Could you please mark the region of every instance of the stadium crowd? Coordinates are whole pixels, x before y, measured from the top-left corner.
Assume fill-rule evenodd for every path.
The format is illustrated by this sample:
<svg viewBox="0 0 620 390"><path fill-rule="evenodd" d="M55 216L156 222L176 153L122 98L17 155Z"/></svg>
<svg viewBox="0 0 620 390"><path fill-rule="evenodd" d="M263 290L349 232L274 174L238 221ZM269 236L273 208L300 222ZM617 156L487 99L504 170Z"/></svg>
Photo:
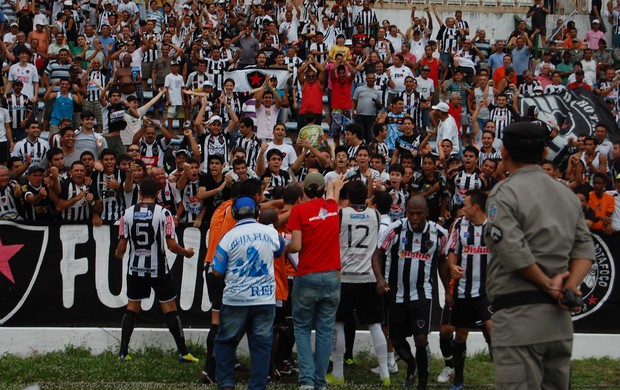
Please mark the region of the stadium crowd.
<svg viewBox="0 0 620 390"><path fill-rule="evenodd" d="M343 284L378 284L373 270L375 247L387 251L392 248L380 226L407 220L412 209L428 208L428 226L434 226L438 259L456 248L446 244L452 226L462 226L462 216L480 221L486 195L507 175L502 163L502 131L514 121L537 121L538 110L534 105L521 113L521 98L589 89L606 101L612 118L618 118L620 47L620 6L593 2L591 30L578 32L573 22L547 26L548 5L536 0L527 11L530 27L523 21L510 36L490 42L482 26L470 26L460 11L442 20L437 5L419 10L411 6L411 24L402 27L378 18L380 5L364 0L340 0L327 4L318 0L237 1L43 1L14 1L16 20L3 19L0 55L4 59L0 116L0 220L88 222L96 225L117 223L124 210L141 202L139 185L147 176L158 182L157 202L170 212L175 224L186 223L209 231L206 278L211 297L222 295L223 284L209 267L221 238L235 225L229 211L236 196L252 196L261 210L277 209L277 218L267 218L290 243L276 264L278 312L269 375L273 378L292 373L293 317L289 297L295 275L303 267L303 244L295 245L295 230L321 243L325 232L305 232L304 211L292 211L298 203L322 199L325 189L334 201L322 217L349 215L348 235L341 224L338 247L343 255ZM571 188L580 197L589 228L604 235L620 232L620 142L610 142L606 124L599 123L555 149L559 128L554 124L538 121L549 131L550 158L541 164L547 173ZM352 362L353 312L369 324L380 365L376 370L384 384L389 384L389 373L397 372L393 349L381 331L383 311L376 312L349 300L360 291L348 285L346 307L339 307L334 326L337 333L331 382L343 383L342 364ZM395 350L409 364L408 384L418 363L419 388L425 388L427 366L425 332L416 331L416 353L412 353L401 335ZM446 383L453 374L451 331L447 320L441 349L447 365L437 379ZM214 344L220 318L215 314L209 338L204 381L215 380ZM363 218L377 218L376 232L356 225L349 209L364 210L376 207ZM464 276L452 260L440 263L448 292L450 274ZM351 268L346 281L346 259L365 259L366 269ZM239 78L229 77L234 71L248 77L249 88L239 90ZM612 29L612 49L606 49L605 23ZM417 300L408 290L400 302ZM351 226L367 235L351 234Z"/></svg>

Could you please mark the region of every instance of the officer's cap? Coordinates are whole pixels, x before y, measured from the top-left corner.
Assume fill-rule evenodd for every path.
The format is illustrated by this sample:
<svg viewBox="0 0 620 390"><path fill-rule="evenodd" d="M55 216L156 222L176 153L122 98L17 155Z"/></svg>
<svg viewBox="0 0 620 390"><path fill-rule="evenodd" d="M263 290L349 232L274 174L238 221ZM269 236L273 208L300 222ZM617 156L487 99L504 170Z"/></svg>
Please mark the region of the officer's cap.
<svg viewBox="0 0 620 390"><path fill-rule="evenodd" d="M548 136L547 130L541 125L527 121L522 121L520 122L516 122L506 127L503 131L503 143L509 145L513 145L520 144L518 145L528 144L534 146L544 144L546 143Z"/></svg>

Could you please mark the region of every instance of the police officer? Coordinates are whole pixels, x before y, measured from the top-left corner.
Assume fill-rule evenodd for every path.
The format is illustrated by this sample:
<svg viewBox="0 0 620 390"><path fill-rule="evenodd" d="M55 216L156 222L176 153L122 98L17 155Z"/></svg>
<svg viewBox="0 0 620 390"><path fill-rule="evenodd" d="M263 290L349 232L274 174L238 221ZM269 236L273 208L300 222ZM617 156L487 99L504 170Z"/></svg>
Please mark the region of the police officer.
<svg viewBox="0 0 620 390"><path fill-rule="evenodd" d="M542 126L526 122L518 122L505 127L502 151L503 162L510 174L509 178L495 187L489 196L487 204L488 225L485 231L485 240L491 249L492 259L489 264L487 279L488 295L494 307L492 334L494 348L495 388L507 390L568 389L569 385L573 330L569 310L579 310L577 299L581 294L578 287L590 268L595 255L593 243L577 198L568 188L546 175L539 165L546 155L545 144L548 134Z"/></svg>

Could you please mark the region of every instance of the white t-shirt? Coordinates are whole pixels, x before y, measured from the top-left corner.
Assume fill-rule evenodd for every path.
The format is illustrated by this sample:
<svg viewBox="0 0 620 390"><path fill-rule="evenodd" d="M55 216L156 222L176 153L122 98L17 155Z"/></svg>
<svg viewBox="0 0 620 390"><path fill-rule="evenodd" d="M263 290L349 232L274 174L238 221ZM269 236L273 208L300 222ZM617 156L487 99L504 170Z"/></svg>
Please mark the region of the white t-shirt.
<svg viewBox="0 0 620 390"><path fill-rule="evenodd" d="M171 73L166 76L165 79L164 86L168 88L170 99L173 106L180 106L183 104L182 93L182 88L184 84L183 76L179 74L175 75Z"/></svg>
<svg viewBox="0 0 620 390"><path fill-rule="evenodd" d="M405 90L405 78L409 76L414 77L413 73L409 67L403 65L402 67L391 66L388 68L390 72L390 76L395 85L394 89L389 89L389 93L401 92Z"/></svg>
<svg viewBox="0 0 620 390"><path fill-rule="evenodd" d="M271 304L275 304L274 256L280 256L284 246L283 240L273 226L262 225L249 217L238 222L232 230L225 234L217 247L213 260L213 266L216 271L225 274L225 285L222 302L227 305L234 306L247 306Z"/></svg>
<svg viewBox="0 0 620 390"><path fill-rule="evenodd" d="M281 145L276 145L272 142L270 142L267 149L264 154L266 156L270 149L278 149L283 153L284 157L282 161L281 169L287 171L292 164L296 161L297 157L296 151L291 145L284 143Z"/></svg>
<svg viewBox="0 0 620 390"><path fill-rule="evenodd" d="M39 81L39 77L38 72L36 68L33 64L29 63L24 67L23 67L18 63L11 66L8 73L8 80L11 82L18 80L22 82L23 86L22 93L31 99L34 97L34 83Z"/></svg>
<svg viewBox="0 0 620 390"><path fill-rule="evenodd" d="M438 128L437 141L439 145L442 141L447 139L452 142L453 150L453 154L458 154L460 149L460 145L457 125L455 119L449 114L446 120L440 121Z"/></svg>
<svg viewBox="0 0 620 390"><path fill-rule="evenodd" d="M273 139L273 129L277 121L279 110L274 103L271 107L267 109L264 105L262 105L256 109L256 118L255 123L257 127L257 131L256 134L259 139L264 140Z"/></svg>
<svg viewBox="0 0 620 390"><path fill-rule="evenodd" d="M429 100L429 98L434 92L434 84L433 80L429 78L425 79L420 76L416 77L417 85L416 90L420 95L423 99Z"/></svg>
<svg viewBox="0 0 620 390"><path fill-rule="evenodd" d="M11 122L9 111L7 109L0 107L0 143L8 142L8 140L6 132L6 124Z"/></svg>

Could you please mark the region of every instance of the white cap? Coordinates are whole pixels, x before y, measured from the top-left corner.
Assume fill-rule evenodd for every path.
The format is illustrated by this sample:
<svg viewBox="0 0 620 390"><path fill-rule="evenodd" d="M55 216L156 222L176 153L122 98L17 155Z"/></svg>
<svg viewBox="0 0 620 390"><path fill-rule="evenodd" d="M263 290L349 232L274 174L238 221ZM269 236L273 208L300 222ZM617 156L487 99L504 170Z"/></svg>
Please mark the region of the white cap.
<svg viewBox="0 0 620 390"><path fill-rule="evenodd" d="M350 39L346 39L345 42L345 46L349 46L353 44L353 41Z"/></svg>
<svg viewBox="0 0 620 390"><path fill-rule="evenodd" d="M209 86L214 87L214 84L209 80L205 80L202 85L204 87Z"/></svg>
<svg viewBox="0 0 620 390"><path fill-rule="evenodd" d="M449 106L448 104L444 102L441 102L434 106L432 106L433 111L434 110L438 110L445 113L449 112Z"/></svg>
<svg viewBox="0 0 620 390"><path fill-rule="evenodd" d="M216 121L223 122L223 121L221 117L217 115L214 115L209 118L209 119L206 123L206 124L210 124Z"/></svg>

